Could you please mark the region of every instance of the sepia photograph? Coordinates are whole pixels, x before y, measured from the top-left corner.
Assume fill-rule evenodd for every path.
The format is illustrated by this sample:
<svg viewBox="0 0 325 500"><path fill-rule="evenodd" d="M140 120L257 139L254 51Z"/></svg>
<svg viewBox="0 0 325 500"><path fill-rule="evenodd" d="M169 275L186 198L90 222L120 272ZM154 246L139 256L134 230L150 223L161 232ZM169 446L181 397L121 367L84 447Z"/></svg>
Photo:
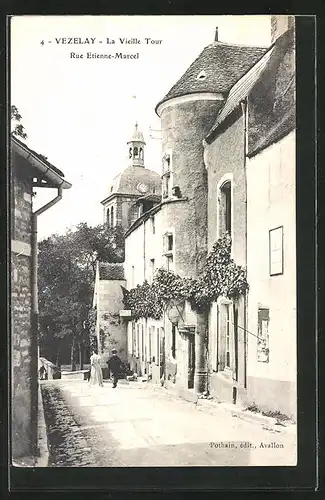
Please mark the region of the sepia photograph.
<svg viewBox="0 0 325 500"><path fill-rule="evenodd" d="M10 301L11 305L10 460L13 467L69 468L297 466L297 317L296 200L296 60L295 15L46 16L14 15L10 21Z"/></svg>

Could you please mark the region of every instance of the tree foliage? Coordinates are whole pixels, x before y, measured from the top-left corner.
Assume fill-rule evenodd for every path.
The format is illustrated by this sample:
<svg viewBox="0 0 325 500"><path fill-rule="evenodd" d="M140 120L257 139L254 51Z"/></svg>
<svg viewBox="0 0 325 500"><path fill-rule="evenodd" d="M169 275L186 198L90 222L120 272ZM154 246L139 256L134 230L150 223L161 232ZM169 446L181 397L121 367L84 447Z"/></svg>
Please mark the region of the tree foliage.
<svg viewBox="0 0 325 500"><path fill-rule="evenodd" d="M213 301L217 300L220 295L233 300L244 294L248 288L246 276L246 271L242 266L238 266L231 257L231 237L227 234L216 242L208 257L202 274L196 279L180 276L163 268L157 269L152 284L146 282L128 291L123 288L123 301L126 308L131 310L134 319L147 318L160 319L165 307L174 301L188 301L193 309L198 312L207 311Z"/></svg>
<svg viewBox="0 0 325 500"><path fill-rule="evenodd" d="M42 344L55 344L58 350L62 339L69 340L69 343L89 348L90 331L94 328L91 312L96 265L96 261L113 262L120 262L124 257L123 233L120 228L111 229L106 226L89 227L86 223L81 223L74 230L68 230L66 234L62 235L55 234L39 243L38 269L39 277L39 307L40 339ZM52 358L57 355L52 352Z"/></svg>
<svg viewBox="0 0 325 500"><path fill-rule="evenodd" d="M26 139L27 138L27 134L24 127L21 122L22 118L22 117L19 112L17 107L13 104L11 107L11 132L12 134L22 138L22 139Z"/></svg>

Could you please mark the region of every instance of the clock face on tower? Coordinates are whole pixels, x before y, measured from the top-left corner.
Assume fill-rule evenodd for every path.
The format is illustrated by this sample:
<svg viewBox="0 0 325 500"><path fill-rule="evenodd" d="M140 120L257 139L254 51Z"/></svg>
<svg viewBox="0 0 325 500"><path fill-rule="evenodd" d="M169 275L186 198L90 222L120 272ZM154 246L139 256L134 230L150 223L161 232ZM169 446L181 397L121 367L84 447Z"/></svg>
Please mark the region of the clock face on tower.
<svg viewBox="0 0 325 500"><path fill-rule="evenodd" d="M137 186L137 189L139 192L144 194L145 193L148 191L148 187L147 185L143 183L139 183Z"/></svg>

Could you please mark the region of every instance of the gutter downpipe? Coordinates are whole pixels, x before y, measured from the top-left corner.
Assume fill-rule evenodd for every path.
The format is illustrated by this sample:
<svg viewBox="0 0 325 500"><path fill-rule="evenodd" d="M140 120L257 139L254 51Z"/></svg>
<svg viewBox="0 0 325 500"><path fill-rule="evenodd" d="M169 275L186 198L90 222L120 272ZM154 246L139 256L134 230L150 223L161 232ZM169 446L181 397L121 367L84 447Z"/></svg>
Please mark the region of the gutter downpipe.
<svg viewBox="0 0 325 500"><path fill-rule="evenodd" d="M38 422L38 356L39 352L38 337L39 321L38 298L38 286L37 273L38 269L37 242L37 217L53 206L62 199L62 187L59 187L57 196L48 203L36 211L32 213L31 224L31 352L32 364L35 359L36 375L31 377L31 416L34 423ZM37 425L35 425L32 437L32 450L35 457L39 454L38 445L38 434Z"/></svg>
<svg viewBox="0 0 325 500"><path fill-rule="evenodd" d="M244 130L244 161L245 195L245 266L247 271L247 212L248 209L247 204L247 162L248 140L248 98L246 97L241 103L242 110L243 114ZM244 336L244 388L247 389L247 355L248 351L247 340L248 313L248 296L246 291L244 302L244 328L243 332Z"/></svg>

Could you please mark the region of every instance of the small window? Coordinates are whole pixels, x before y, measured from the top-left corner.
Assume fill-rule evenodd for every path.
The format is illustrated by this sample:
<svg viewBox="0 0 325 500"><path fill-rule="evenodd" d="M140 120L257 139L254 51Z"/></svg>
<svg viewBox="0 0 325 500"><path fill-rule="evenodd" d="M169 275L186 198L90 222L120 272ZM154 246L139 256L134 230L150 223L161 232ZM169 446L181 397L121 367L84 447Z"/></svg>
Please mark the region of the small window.
<svg viewBox="0 0 325 500"><path fill-rule="evenodd" d="M114 209L112 206L111 211L111 227L114 227Z"/></svg>
<svg viewBox="0 0 325 500"><path fill-rule="evenodd" d="M152 234L155 234L155 217L151 217L151 224Z"/></svg>
<svg viewBox="0 0 325 500"><path fill-rule="evenodd" d="M173 235L168 235L167 238L167 251L172 251L173 249Z"/></svg>
<svg viewBox="0 0 325 500"><path fill-rule="evenodd" d="M110 225L110 208L108 208L106 212L106 220L108 225Z"/></svg>
<svg viewBox="0 0 325 500"><path fill-rule="evenodd" d="M166 173L170 171L170 167L171 163L170 155L169 154L165 154L163 158L163 173Z"/></svg>
<svg viewBox="0 0 325 500"><path fill-rule="evenodd" d="M155 267L155 259L150 259L150 282L152 283L154 277Z"/></svg>
<svg viewBox="0 0 325 500"><path fill-rule="evenodd" d="M173 174L172 173L171 158L170 154L165 154L163 158L163 165L162 184L163 198L167 198L171 196L172 192L171 193L172 187L172 178Z"/></svg>
<svg viewBox="0 0 325 500"><path fill-rule="evenodd" d="M168 255L166 258L167 270L169 271L173 271L173 255Z"/></svg>
<svg viewBox="0 0 325 500"><path fill-rule="evenodd" d="M204 70L203 70L198 74L197 79L198 80L202 81L205 80L207 75L206 74Z"/></svg>
<svg viewBox="0 0 325 500"><path fill-rule="evenodd" d="M219 204L220 202L219 219L219 235L222 236L226 231L231 236L231 232L232 226L231 228L232 209L231 204L232 206L231 191L231 182L227 180L220 189Z"/></svg>

